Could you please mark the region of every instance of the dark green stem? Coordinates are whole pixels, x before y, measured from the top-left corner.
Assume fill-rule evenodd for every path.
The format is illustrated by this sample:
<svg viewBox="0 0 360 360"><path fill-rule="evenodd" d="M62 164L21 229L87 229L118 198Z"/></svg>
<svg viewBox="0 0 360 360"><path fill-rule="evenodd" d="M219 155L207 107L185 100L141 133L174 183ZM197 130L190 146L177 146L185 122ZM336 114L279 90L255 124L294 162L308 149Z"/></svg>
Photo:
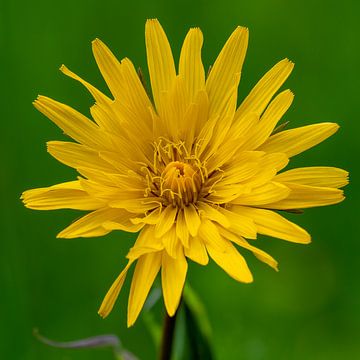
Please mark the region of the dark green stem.
<svg viewBox="0 0 360 360"><path fill-rule="evenodd" d="M165 315L163 329L163 330L160 353L160 360L170 360L171 358L175 328L177 312L175 313L173 317L169 316L165 310Z"/></svg>

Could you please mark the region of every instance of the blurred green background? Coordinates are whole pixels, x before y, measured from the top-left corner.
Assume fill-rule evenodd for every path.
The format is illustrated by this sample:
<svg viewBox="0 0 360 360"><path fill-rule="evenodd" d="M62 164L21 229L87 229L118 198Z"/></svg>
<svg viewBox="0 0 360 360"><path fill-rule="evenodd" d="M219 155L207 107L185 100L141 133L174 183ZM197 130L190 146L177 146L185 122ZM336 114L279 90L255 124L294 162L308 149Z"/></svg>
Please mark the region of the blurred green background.
<svg viewBox="0 0 360 360"><path fill-rule="evenodd" d="M57 350L38 343L31 334L35 326L46 336L59 340L71 340L103 333L116 333L127 347L143 359L155 359L155 349L141 317L133 328L126 329L126 305L129 285L128 281L111 316L103 321L97 314L97 308L112 281L125 264L125 255L133 240L133 236L117 232L103 238L67 240L56 239L55 235L80 214L72 211L38 212L25 209L18 198L23 190L73 179L76 173L53 159L46 152L45 141L64 138L60 130L32 107L31 103L40 93L69 104L87 114L93 100L80 85L64 76L57 70L62 63L100 88L107 91L92 57L90 43L96 36L104 40L120 58L126 56L145 70L144 25L146 18L158 17L166 30L176 58L188 27L199 26L203 30L205 41L203 53L204 65L208 67L235 26L244 25L250 28L250 43L239 93L242 99L263 73L279 60L287 56L296 63L295 70L287 84L296 94L294 105L285 118L295 127L314 122L335 121L341 125L340 131L326 142L294 159L292 165L332 165L348 169L353 182L346 188L347 200L340 205L306 211L304 215L289 216L312 233L313 244L305 246L263 237L258 240L261 248L270 252L280 263L280 272L276 273L246 254L256 280L251 286L237 283L212 264L206 267L191 265L188 279L204 302L213 328L214 349L217 359L276 360L360 359L359 268L359 191L355 191L359 170L358 166L360 124L358 119L359 69L360 59L358 17L360 7L357 1L293 1L279 0L244 1L232 0L210 1L110 1L104 0L20 1L0 0L1 116L1 192L0 305L0 359L25 359L113 359L109 350Z"/></svg>

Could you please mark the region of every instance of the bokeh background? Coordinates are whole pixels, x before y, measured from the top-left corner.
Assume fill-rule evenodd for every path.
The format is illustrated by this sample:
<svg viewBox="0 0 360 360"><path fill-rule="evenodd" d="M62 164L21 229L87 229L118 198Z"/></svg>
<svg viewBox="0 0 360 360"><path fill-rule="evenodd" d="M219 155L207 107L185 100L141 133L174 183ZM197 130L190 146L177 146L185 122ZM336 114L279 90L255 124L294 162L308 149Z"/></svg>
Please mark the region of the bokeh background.
<svg viewBox="0 0 360 360"><path fill-rule="evenodd" d="M99 36L121 58L127 56L146 73L144 38L144 25L146 18L158 17L166 30L176 58L188 27L201 26L205 39L203 54L204 65L208 67L235 26L241 24L250 28L250 43L239 92L241 100L264 72L280 59L289 56L297 65L286 85L296 93L295 102L285 118L295 127L314 122L335 121L341 125L340 131L321 145L294 159L292 165L333 165L350 170L352 182L346 189L347 200L337 206L307 210L304 215L288 216L312 232L313 244L304 246L264 237L258 239L260 247L270 252L280 262L280 273L275 272L246 254L256 280L252 285L238 284L213 264L204 268L192 264L188 279L205 304L213 329L213 345L217 359L276 360L360 359L359 269L359 192L357 188L360 126L358 112L360 50L358 20L359 2L347 0L290 1L188 0L179 1L65 0L18 1L0 0L0 8L1 175L0 312L0 358L10 360L113 359L110 350L60 350L47 347L34 339L32 329L36 326L46 336L59 340L71 340L104 333L116 333L126 346L142 359L155 359L155 348L141 317L132 329L126 329L126 304L129 287L127 283L111 316L103 321L97 314L97 308L112 281L125 264L125 255L133 240L132 236L117 232L103 238L66 240L55 239L56 234L80 214L74 211L38 212L25 209L18 198L23 190L73 179L76 173L53 159L46 152L45 141L64 138L60 130L32 107L31 103L40 93L69 104L88 115L92 99L79 84L61 74L57 69L63 63L92 83L107 92L91 53L90 41Z"/></svg>

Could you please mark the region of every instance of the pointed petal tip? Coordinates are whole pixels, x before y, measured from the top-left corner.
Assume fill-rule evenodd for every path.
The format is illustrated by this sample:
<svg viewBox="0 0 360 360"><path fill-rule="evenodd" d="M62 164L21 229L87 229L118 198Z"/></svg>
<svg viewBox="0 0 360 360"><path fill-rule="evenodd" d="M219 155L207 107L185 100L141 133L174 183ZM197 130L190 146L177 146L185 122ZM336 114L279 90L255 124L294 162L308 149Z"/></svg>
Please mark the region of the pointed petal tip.
<svg viewBox="0 0 360 360"><path fill-rule="evenodd" d="M249 33L249 28L244 26L240 26L240 25L236 27L235 31L240 31L244 32Z"/></svg>
<svg viewBox="0 0 360 360"><path fill-rule="evenodd" d="M153 18L151 19L147 19L145 25L145 32L146 32L151 28L157 27L161 27L161 25L158 19L157 18Z"/></svg>
<svg viewBox="0 0 360 360"><path fill-rule="evenodd" d="M127 324L127 328L129 328L133 326L134 324L134 323L132 320L131 323L128 319Z"/></svg>
<svg viewBox="0 0 360 360"><path fill-rule="evenodd" d="M127 321L127 326L128 328L132 327L135 323L140 313L134 314L133 315L130 311L130 309L128 306Z"/></svg>
<svg viewBox="0 0 360 360"><path fill-rule="evenodd" d="M70 235L69 235L67 231L66 230L66 229L62 231L57 234L56 237L58 239L70 239L75 237Z"/></svg>
<svg viewBox="0 0 360 360"><path fill-rule="evenodd" d="M156 18L151 18L146 20L146 24L155 23L159 23L159 20Z"/></svg>
<svg viewBox="0 0 360 360"><path fill-rule="evenodd" d="M95 39L91 41L92 45L96 45L102 42L101 41L99 38L95 38Z"/></svg>
<svg viewBox="0 0 360 360"><path fill-rule="evenodd" d="M166 311L169 316L172 317L174 316L177 310L178 306L169 308L169 304L166 308Z"/></svg>
<svg viewBox="0 0 360 360"><path fill-rule="evenodd" d="M101 306L98 311L98 315L103 319L105 319L109 314L105 312L102 308Z"/></svg>
<svg viewBox="0 0 360 360"><path fill-rule="evenodd" d="M36 106L38 103L38 102L42 100L43 97L44 99L44 96L43 96L39 94L39 96L38 94L35 100L34 99L32 103L36 108Z"/></svg>

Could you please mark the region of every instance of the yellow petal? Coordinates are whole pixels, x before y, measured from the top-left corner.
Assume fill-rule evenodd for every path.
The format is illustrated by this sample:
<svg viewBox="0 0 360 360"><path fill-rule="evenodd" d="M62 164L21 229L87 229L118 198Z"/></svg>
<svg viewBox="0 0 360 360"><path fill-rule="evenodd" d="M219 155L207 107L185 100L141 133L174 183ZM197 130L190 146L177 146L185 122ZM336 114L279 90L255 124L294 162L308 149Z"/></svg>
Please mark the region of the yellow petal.
<svg viewBox="0 0 360 360"><path fill-rule="evenodd" d="M202 219L201 225L199 229L199 236L201 240L205 243L207 247L209 246L219 252L225 251L224 248L224 240L220 235L218 229L218 228L213 222L206 219Z"/></svg>
<svg viewBox="0 0 360 360"><path fill-rule="evenodd" d="M134 126L137 125L139 130L142 130L143 136L145 131L150 130L151 126L151 115L148 108L152 108L151 102L142 83L141 82L139 77L132 62L128 58L124 58L121 62L121 72L123 80L123 92L119 101L124 101L126 104L134 114L136 118L137 117L142 120L133 124Z"/></svg>
<svg viewBox="0 0 360 360"><path fill-rule="evenodd" d="M249 269L245 260L235 248L228 240L223 239L223 251L219 251L214 248L210 244L206 244L207 250L211 258L230 276L236 280L240 282L247 283L252 283L253 279L252 275Z"/></svg>
<svg viewBox="0 0 360 360"><path fill-rule="evenodd" d="M96 88L86 81L84 80L76 74L71 71L64 65L60 66L60 71L64 74L75 80L79 81L91 94L94 98L97 103L109 105L109 104L113 101Z"/></svg>
<svg viewBox="0 0 360 360"><path fill-rule="evenodd" d="M252 131L247 134L248 140L243 144L242 148L244 149L253 150L257 148L261 145L266 141L273 131L276 125L280 120L292 103L294 96L290 90L286 90L281 93L275 97L275 98L269 105L260 119L254 127L253 125Z"/></svg>
<svg viewBox="0 0 360 360"><path fill-rule="evenodd" d="M283 199L288 197L290 193L290 189L286 186L282 184L274 182L269 182L262 186L256 188L252 190L249 194L245 194L241 195L232 201L232 204L247 205L257 206L275 202Z"/></svg>
<svg viewBox="0 0 360 360"><path fill-rule="evenodd" d="M186 92L185 84L182 78L179 76L175 78L174 83L171 90L163 95L162 112L162 117L160 117L162 132L161 136L167 135L174 141L178 141L184 139L180 136L185 134L185 132L189 130L184 128L185 124L184 117L186 112L189 105Z"/></svg>
<svg viewBox="0 0 360 360"><path fill-rule="evenodd" d="M278 265L277 261L268 254L262 250L259 249L251 245L243 238L239 236L237 236L229 231L225 229L221 229L220 231L223 236L229 240L242 247L249 250L261 261L265 263L277 271L278 271Z"/></svg>
<svg viewBox="0 0 360 360"><path fill-rule="evenodd" d="M68 166L72 167L76 169L81 167L93 169L104 172L115 173L117 169L109 163L103 159L99 157L99 153L93 150L86 146L79 144L70 142L58 141L49 141L47 144L47 149L50 154L59 161Z"/></svg>
<svg viewBox="0 0 360 360"><path fill-rule="evenodd" d="M188 204L190 205L184 207L184 215L188 230L191 235L192 236L196 236L201 223L200 217L195 208L192 204Z"/></svg>
<svg viewBox="0 0 360 360"><path fill-rule="evenodd" d="M113 54L107 46L99 39L95 39L92 43L92 47L94 56L96 60L98 66L110 90L115 97L121 97L122 93L121 89L122 79L120 67L121 67L120 63Z"/></svg>
<svg viewBox="0 0 360 360"><path fill-rule="evenodd" d="M156 252L163 250L164 246L161 240L154 237L154 226L144 226L144 227L139 234L135 243L128 253L126 257L130 260L136 260L145 254Z"/></svg>
<svg viewBox="0 0 360 360"><path fill-rule="evenodd" d="M107 230L118 230L135 233L142 229L142 227L145 225L141 224L132 224L128 218L124 225L124 222L116 221L105 221L101 226Z"/></svg>
<svg viewBox="0 0 360 360"><path fill-rule="evenodd" d="M256 114L260 116L274 95L289 76L294 66L292 62L287 59L284 59L276 64L273 68L264 75L251 91L250 93L241 104L236 112L234 122L240 121L247 113L251 112Z"/></svg>
<svg viewBox="0 0 360 360"><path fill-rule="evenodd" d="M128 318L127 325L128 327L132 326L135 322L143 306L148 294L151 287L160 269L162 257L162 252L156 252L141 256L138 260L135 268L132 280L129 297L128 306Z"/></svg>
<svg viewBox="0 0 360 360"><path fill-rule="evenodd" d="M130 267L133 261L129 261L127 265L114 282L107 293L98 311L99 315L104 318L107 317L112 310L120 292L125 280L127 272Z"/></svg>
<svg viewBox="0 0 360 360"><path fill-rule="evenodd" d="M320 187L330 187L339 188L344 186L348 184L348 172L344 170L338 168L332 167L305 167L303 168L298 168L289 170L277 175L274 179L275 181L289 183L287 182L294 183L304 185Z"/></svg>
<svg viewBox="0 0 360 360"><path fill-rule="evenodd" d="M201 50L203 42L203 36L201 30L197 28L190 29L185 38L181 51L179 63L179 74L184 80L185 85L190 101L194 100L199 90L203 89L205 85L205 74L201 58Z"/></svg>
<svg viewBox="0 0 360 360"><path fill-rule="evenodd" d="M218 184L212 188L209 196L207 196L207 201L212 202L216 204L225 204L230 202L240 196L246 189L244 185L242 184L236 184L226 185L222 186L219 182Z"/></svg>
<svg viewBox="0 0 360 360"><path fill-rule="evenodd" d="M283 131L272 136L262 145L258 149L266 152L280 152L285 153L289 157L296 155L320 143L332 135L338 130L339 126L334 123L320 123L297 128Z"/></svg>
<svg viewBox="0 0 360 360"><path fill-rule="evenodd" d="M82 217L78 220L73 223L57 235L58 238L67 238L86 237L90 237L101 236L106 234L110 232L111 230L106 229L102 226L104 222L111 221L123 221L131 215L124 210L119 209L101 208L86 215ZM132 225L129 221L129 228L131 229Z"/></svg>
<svg viewBox="0 0 360 360"><path fill-rule="evenodd" d="M113 193L112 195L119 198L120 200L109 201L108 205L113 208L124 209L132 213L136 216L158 208L160 203L158 198L144 198L142 194L137 198L132 195L127 189L122 191L118 191Z"/></svg>
<svg viewBox="0 0 360 360"><path fill-rule="evenodd" d="M159 220L155 227L155 236L158 238L162 237L167 231L169 231L175 222L176 217L177 213L177 208L170 205L169 204L162 212L159 218Z"/></svg>
<svg viewBox="0 0 360 360"><path fill-rule="evenodd" d="M175 226L171 226L173 227L163 235L161 239L165 249L169 255L170 256L176 259L178 247L180 246L180 242L176 234Z"/></svg>
<svg viewBox="0 0 360 360"><path fill-rule="evenodd" d="M222 111L225 98L229 96L230 90L237 86L239 80L242 67L245 58L248 41L248 29L241 27L237 27L228 39L216 60L211 70L208 78L206 82L206 89L209 97L210 105L210 114L219 113Z"/></svg>
<svg viewBox="0 0 360 360"><path fill-rule="evenodd" d="M123 116L120 112L115 110L113 104L108 105L104 104L99 104L97 103L90 108L90 112L93 118L100 128L109 133L114 134L119 134L123 133L124 129L122 125L123 121L122 116Z"/></svg>
<svg viewBox="0 0 360 360"><path fill-rule="evenodd" d="M135 224L141 223L153 225L157 224L159 221L161 213L161 209L159 208L150 213L150 214L142 218L134 218L130 220Z"/></svg>
<svg viewBox="0 0 360 360"><path fill-rule="evenodd" d="M286 185L291 191L288 197L282 200L264 205L265 207L273 209L298 209L322 206L324 206L338 203L344 200L343 190L338 189L323 187L319 187L303 185L292 183L286 183Z"/></svg>
<svg viewBox="0 0 360 360"><path fill-rule="evenodd" d="M208 257L205 245L202 240L198 237L192 237L189 243L189 247L184 249L185 253L185 256L189 258L193 261L201 265L207 265L209 260Z"/></svg>
<svg viewBox="0 0 360 360"><path fill-rule="evenodd" d="M240 206L234 206L232 209L237 212L237 213L250 218L255 222L257 229L258 233L274 237L293 242L306 244L310 243L311 239L310 235L303 229L297 225L289 221L280 215L273 211Z"/></svg>
<svg viewBox="0 0 360 360"><path fill-rule="evenodd" d="M162 104L163 100L163 93L171 89L176 77L175 67L172 53L169 42L163 29L157 19L151 19L146 21L145 33L147 60L153 95L157 110L161 115L163 112Z"/></svg>
<svg viewBox="0 0 360 360"><path fill-rule="evenodd" d="M176 224L176 234L177 236L181 241L184 247L187 248L189 245L189 231L187 227L183 210L179 210L177 215Z"/></svg>
<svg viewBox="0 0 360 360"><path fill-rule="evenodd" d="M99 128L96 124L77 111L66 105L51 99L40 95L33 103L36 108L51 120L69 136L75 140L91 147L104 149L110 146L109 141L105 134Z"/></svg>
<svg viewBox="0 0 360 360"><path fill-rule="evenodd" d="M162 269L161 273L162 285L164 301L167 312L170 317L174 315L178 307L186 277L187 270L188 266L186 259L183 253L182 247L179 248L176 259L172 258L165 252L163 252L162 261Z"/></svg>
<svg viewBox="0 0 360 360"><path fill-rule="evenodd" d="M92 42L93 52L99 68L115 99L114 106L114 115L118 115L125 120L132 119L136 121L127 121L127 128L138 134L141 133L141 136L147 138L151 135L150 130L152 120L149 110L152 106L144 88L131 61L127 58L123 59L120 63L106 45L98 39Z"/></svg>
<svg viewBox="0 0 360 360"><path fill-rule="evenodd" d="M225 215L230 223L230 229L235 233L246 238L251 239L257 239L257 229L253 220L250 218L234 212L230 210L232 209L219 208L219 211Z"/></svg>
<svg viewBox="0 0 360 360"><path fill-rule="evenodd" d="M199 211L203 212L203 216L209 219L218 223L226 228L230 226L230 223L227 217L222 214L221 209L220 207L216 208L204 202L200 201L197 204Z"/></svg>
<svg viewBox="0 0 360 360"><path fill-rule="evenodd" d="M183 133L180 133L181 138L185 140L185 145L189 152L191 153L195 137L198 136L202 129L204 124L208 121L208 108L209 106L207 94L204 90L198 92L197 96L188 108L184 116L183 123Z"/></svg>
<svg viewBox="0 0 360 360"><path fill-rule="evenodd" d="M88 193L84 191L79 184L79 181L72 181L65 183L59 184L48 187L28 190L24 192L21 197L26 207L31 209L42 210L68 209L85 210L95 210L104 206L103 202L92 197Z"/></svg>

